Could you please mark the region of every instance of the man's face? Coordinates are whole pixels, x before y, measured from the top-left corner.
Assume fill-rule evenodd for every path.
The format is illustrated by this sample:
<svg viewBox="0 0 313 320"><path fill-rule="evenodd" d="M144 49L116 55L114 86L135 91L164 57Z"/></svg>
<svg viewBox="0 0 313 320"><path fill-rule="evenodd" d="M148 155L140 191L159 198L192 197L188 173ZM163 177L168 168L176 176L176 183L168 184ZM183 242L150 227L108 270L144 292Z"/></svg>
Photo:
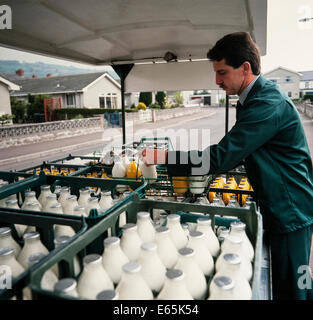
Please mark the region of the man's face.
<svg viewBox="0 0 313 320"><path fill-rule="evenodd" d="M231 66L227 65L224 59L220 60L222 61L213 61L213 66L214 70L216 73L216 84L221 88L226 91L227 96L228 95L232 95L239 94L242 92L243 88L242 89L243 85L245 79L243 69L243 65L239 67L236 69Z"/></svg>

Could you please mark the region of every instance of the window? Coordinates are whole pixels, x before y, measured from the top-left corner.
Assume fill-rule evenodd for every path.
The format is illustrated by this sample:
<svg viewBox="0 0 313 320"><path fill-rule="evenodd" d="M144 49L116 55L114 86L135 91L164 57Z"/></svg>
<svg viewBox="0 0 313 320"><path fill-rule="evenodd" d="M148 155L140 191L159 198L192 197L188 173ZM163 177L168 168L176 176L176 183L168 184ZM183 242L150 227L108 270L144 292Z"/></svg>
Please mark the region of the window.
<svg viewBox="0 0 313 320"><path fill-rule="evenodd" d="M104 94L100 95L99 100L99 104L100 108L111 109L116 109L118 108L117 101L117 94L115 93L106 93L108 94Z"/></svg>
<svg viewBox="0 0 313 320"><path fill-rule="evenodd" d="M105 102L104 97L99 97L99 102L100 108L105 108Z"/></svg>
<svg viewBox="0 0 313 320"><path fill-rule="evenodd" d="M309 87L309 81L306 81L305 84L305 88L308 89Z"/></svg>
<svg viewBox="0 0 313 320"><path fill-rule="evenodd" d="M288 82L292 82L292 80L291 76L286 76L285 81Z"/></svg>
<svg viewBox="0 0 313 320"><path fill-rule="evenodd" d="M292 97L292 92L289 91L288 93L288 97Z"/></svg>
<svg viewBox="0 0 313 320"><path fill-rule="evenodd" d="M66 102L67 106L73 106L77 105L75 103L75 94L66 94Z"/></svg>

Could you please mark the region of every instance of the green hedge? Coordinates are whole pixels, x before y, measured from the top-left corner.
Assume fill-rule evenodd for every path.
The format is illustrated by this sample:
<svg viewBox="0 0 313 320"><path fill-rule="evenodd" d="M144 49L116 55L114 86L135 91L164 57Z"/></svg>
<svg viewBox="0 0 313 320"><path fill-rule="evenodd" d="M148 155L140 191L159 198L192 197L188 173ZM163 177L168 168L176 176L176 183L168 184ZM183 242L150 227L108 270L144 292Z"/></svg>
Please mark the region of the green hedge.
<svg viewBox="0 0 313 320"><path fill-rule="evenodd" d="M56 109L55 112L55 119L58 120L63 120L67 119L69 120L74 118L78 115L80 115L84 118L92 117L96 116L100 114L109 113L120 112L123 110L121 109L110 109L90 108L63 108L61 109ZM135 109L125 109L125 112L137 112L137 110Z"/></svg>

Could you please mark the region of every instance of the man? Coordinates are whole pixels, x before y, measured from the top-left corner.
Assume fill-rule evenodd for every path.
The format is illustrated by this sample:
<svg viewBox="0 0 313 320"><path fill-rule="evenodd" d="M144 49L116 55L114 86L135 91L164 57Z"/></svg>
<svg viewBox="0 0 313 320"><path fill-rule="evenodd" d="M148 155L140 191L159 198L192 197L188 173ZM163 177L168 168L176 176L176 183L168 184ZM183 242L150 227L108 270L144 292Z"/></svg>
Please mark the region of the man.
<svg viewBox="0 0 313 320"><path fill-rule="evenodd" d="M170 176L184 176L226 173L243 161L250 182L259 200L265 233L268 237L271 248L272 261L273 293L274 299L313 299L311 284L299 283L304 270L308 270L313 227L313 184L312 161L299 115L292 101L272 82L267 80L261 75L259 50L247 32L240 32L227 35L218 41L206 56L212 61L216 77L216 83L230 95L238 94L239 98L236 113L236 123L217 145L212 145L201 151L194 150L187 152L173 151L165 152L149 149L144 150L142 154L147 164L165 163Z"/></svg>

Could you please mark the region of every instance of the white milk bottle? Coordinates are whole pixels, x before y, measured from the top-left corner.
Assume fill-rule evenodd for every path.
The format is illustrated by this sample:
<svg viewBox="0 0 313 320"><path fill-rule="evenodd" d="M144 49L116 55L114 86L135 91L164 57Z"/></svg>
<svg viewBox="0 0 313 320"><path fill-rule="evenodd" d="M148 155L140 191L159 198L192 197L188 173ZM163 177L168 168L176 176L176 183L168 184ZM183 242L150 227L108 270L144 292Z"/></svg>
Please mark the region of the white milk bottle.
<svg viewBox="0 0 313 320"><path fill-rule="evenodd" d="M38 196L38 201L39 201L42 207L43 207L46 201L46 199L47 195L52 194L51 189L50 191L50 186L48 185L42 185L40 188L41 191L39 197Z"/></svg>
<svg viewBox="0 0 313 320"><path fill-rule="evenodd" d="M49 212L50 208L51 205L59 202L57 200L57 195L53 193L46 195L46 199L43 205L42 204L42 208L41 211L45 212Z"/></svg>
<svg viewBox="0 0 313 320"><path fill-rule="evenodd" d="M155 229L153 225L152 221L150 217L150 213L145 211L141 211L137 213L137 221L136 223L137 227L137 231L140 237L143 242L151 242L155 240Z"/></svg>
<svg viewBox="0 0 313 320"><path fill-rule="evenodd" d="M71 278L63 278L56 283L54 287L54 292L57 294L64 296L66 296L78 298L77 286L77 282L75 279Z"/></svg>
<svg viewBox="0 0 313 320"><path fill-rule="evenodd" d="M166 268L173 268L177 262L178 258L178 252L170 236L170 230L166 227L160 227L156 229L155 240L155 241L157 245L157 251L160 258Z"/></svg>
<svg viewBox="0 0 313 320"><path fill-rule="evenodd" d="M141 253L138 259L138 263L142 266L141 274L148 285L152 291L159 292L164 284L165 278L166 268L158 255L157 251L157 247L156 243L152 242L146 242L141 245Z"/></svg>
<svg viewBox="0 0 313 320"><path fill-rule="evenodd" d="M235 296L234 295L234 282L230 277L222 276L217 276L219 277L214 277L212 280L213 285L209 295L208 300L236 300Z"/></svg>
<svg viewBox="0 0 313 320"><path fill-rule="evenodd" d="M137 231L137 227L136 225L132 223L127 223L129 224L125 224L122 228L122 235L120 245L123 251L130 261L134 261L137 260L140 254L142 241Z"/></svg>
<svg viewBox="0 0 313 320"><path fill-rule="evenodd" d="M77 196L75 195L71 195L67 197L65 203L64 201L63 209L63 213L69 215L73 215L74 213L74 209L77 205L78 207Z"/></svg>
<svg viewBox="0 0 313 320"><path fill-rule="evenodd" d="M176 214L169 214L167 218L167 227L170 231L170 235L177 249L178 250L186 246L188 241L188 240L187 236L182 227L180 223L180 216Z"/></svg>
<svg viewBox="0 0 313 320"><path fill-rule="evenodd" d="M213 276L216 277L221 275L224 276L231 277L235 284L233 293L235 297L235 299L240 300L250 300L252 297L252 292L251 287L248 281L242 272L240 267L241 261L239 255L230 253L222 255L222 262L217 273ZM211 282L211 287L213 286L213 282ZM210 286L210 292L211 288Z"/></svg>
<svg viewBox="0 0 313 320"><path fill-rule="evenodd" d="M36 211L41 211L39 202L37 201L30 201L25 204L25 210ZM28 225L25 231L24 230L24 234L27 233L31 232L35 232L36 231L36 227L34 226Z"/></svg>
<svg viewBox="0 0 313 320"><path fill-rule="evenodd" d="M90 194L91 192L89 188L86 187L84 188L79 189L79 195L80 193L78 200L78 205L79 205L86 208L88 204L88 199L90 198Z"/></svg>
<svg viewBox="0 0 313 320"><path fill-rule="evenodd" d="M101 197L99 203L99 205L102 211L105 211L112 207L114 204L111 194L111 191L102 191L101 193Z"/></svg>
<svg viewBox="0 0 313 320"><path fill-rule="evenodd" d="M141 265L133 260L122 266L124 267L121 269L123 270L121 279L119 283L116 288L116 292L117 292L119 296L119 300L153 300L153 293L144 279L141 274Z"/></svg>
<svg viewBox="0 0 313 320"><path fill-rule="evenodd" d="M66 198L71 195L70 191L70 187L66 186L62 186L64 187L61 187L60 191L60 195L59 196L58 201L62 206L63 209L64 207L66 202Z"/></svg>
<svg viewBox="0 0 313 320"><path fill-rule="evenodd" d="M88 216L86 212L85 207L78 205L79 206L75 206L73 211L73 215L78 216L83 216L87 217Z"/></svg>
<svg viewBox="0 0 313 320"><path fill-rule="evenodd" d="M86 211L89 217L90 211L90 210L95 209L97 209L99 213L100 208L99 203L99 201L97 197L89 197L88 201L88 205L87 206Z"/></svg>
<svg viewBox="0 0 313 320"><path fill-rule="evenodd" d="M29 191L25 192L25 198L23 203L21 207L23 209L25 209L30 210L26 208L28 202L34 202L38 203L40 209L41 211L41 207L42 207L40 203L37 199L36 197L36 193L33 191Z"/></svg>
<svg viewBox="0 0 313 320"><path fill-rule="evenodd" d="M218 271L222 262L222 258L223 254L228 253L233 253L238 254L241 260L241 264L240 266L243 273L249 282L251 280L253 273L252 265L251 263L244 253L242 245L242 240L241 238L229 235L230 236L227 236L222 244L221 249L221 253L219 257L218 257L216 261L215 266L216 271Z"/></svg>
<svg viewBox="0 0 313 320"><path fill-rule="evenodd" d="M127 222L127 215L125 211L121 213L119 217L119 227L122 228ZM131 192L130 191L126 191L124 192L123 193L121 199L123 199L130 195Z"/></svg>
<svg viewBox="0 0 313 320"><path fill-rule="evenodd" d="M174 268L180 270L185 274L185 280L187 288L190 293L194 299L200 300L205 298L206 293L207 289L207 284L205 276L195 259L195 253L193 249L185 247L179 250L179 258L177 263Z"/></svg>
<svg viewBox="0 0 313 320"><path fill-rule="evenodd" d="M14 240L11 234L11 229L8 227L0 227L0 248L2 247L6 247L14 249L14 255L16 258L19 254L21 250L21 246Z"/></svg>
<svg viewBox="0 0 313 320"><path fill-rule="evenodd" d="M214 269L214 263L213 258L209 251L205 245L204 235L203 233L198 231L193 231L195 232L190 232L189 240L187 246L187 247L192 248L195 252L195 259L198 264L200 268L203 272L205 276L209 276L213 273Z"/></svg>
<svg viewBox="0 0 313 320"><path fill-rule="evenodd" d="M13 278L15 278L25 271L25 269L16 259L14 253L14 249L10 247L0 247L0 266L8 266Z"/></svg>
<svg viewBox="0 0 313 320"><path fill-rule="evenodd" d="M247 257L250 261L253 261L254 255L254 250L252 245L245 231L246 225L246 224L240 221L235 221L230 224L231 229L230 230L230 235L236 236L240 237L243 241L243 249Z"/></svg>
<svg viewBox="0 0 313 320"><path fill-rule="evenodd" d="M31 255L35 253L42 253L46 255L50 253L49 252L47 248L43 245L40 239L40 234L37 232L28 232L30 233L25 233L23 237L24 241L24 245L20 253L17 258L18 262L25 268L28 268L28 260Z"/></svg>
<svg viewBox="0 0 313 320"><path fill-rule="evenodd" d="M205 218L201 218L197 219L197 223L196 230L202 232L204 235L205 243L210 252L213 257L217 257L219 253L220 249L220 247L218 239L215 234L211 226L211 219L204 217Z"/></svg>
<svg viewBox="0 0 313 320"><path fill-rule="evenodd" d="M183 272L183 271L176 269L169 269L166 273L166 277L163 288L162 289L157 297L158 299L165 300L193 300L193 298L191 294L187 288L185 281L185 276Z"/></svg>
<svg viewBox="0 0 313 320"><path fill-rule="evenodd" d="M40 284L41 288L45 290L53 291L54 290L54 286L58 281L58 279L54 272L50 269L46 271L45 272L42 277ZM45 257L46 255L42 253L35 253L31 255L30 255L28 259L28 267L30 267Z"/></svg>
<svg viewBox="0 0 313 320"><path fill-rule="evenodd" d="M122 272L122 266L128 262L130 262L128 258L121 248L120 245L120 239L117 237L109 237L104 240L104 251L102 255L102 261L104 267L114 284L118 284L121 278Z"/></svg>
<svg viewBox="0 0 313 320"><path fill-rule="evenodd" d="M17 233L20 239L22 237L27 228L27 225L17 224L14 225ZM17 199L9 199L5 201L5 203L8 208L19 209L20 209L18 205Z"/></svg>
<svg viewBox="0 0 313 320"><path fill-rule="evenodd" d="M87 299L96 299L97 294L102 291L108 289L115 289L112 281L105 270L102 263L102 259L101 255L97 254L90 254L85 256L83 260L83 266L84 264L83 270L78 280L77 286L77 290L79 297Z"/></svg>

